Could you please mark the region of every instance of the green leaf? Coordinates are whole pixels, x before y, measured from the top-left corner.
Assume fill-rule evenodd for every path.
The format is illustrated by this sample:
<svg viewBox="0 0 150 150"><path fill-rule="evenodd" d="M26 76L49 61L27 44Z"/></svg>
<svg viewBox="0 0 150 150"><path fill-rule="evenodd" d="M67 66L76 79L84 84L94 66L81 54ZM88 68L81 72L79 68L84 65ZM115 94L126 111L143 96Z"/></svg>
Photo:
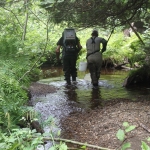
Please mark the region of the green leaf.
<svg viewBox="0 0 150 150"><path fill-rule="evenodd" d="M54 0L50 0L46 2L50 3L54 3L56 1Z"/></svg>
<svg viewBox="0 0 150 150"><path fill-rule="evenodd" d="M20 144L16 142L15 144L14 142L11 148L13 150L17 149L20 145Z"/></svg>
<svg viewBox="0 0 150 150"><path fill-rule="evenodd" d="M150 137L149 138L148 136L147 141L150 141Z"/></svg>
<svg viewBox="0 0 150 150"><path fill-rule="evenodd" d="M30 146L26 146L28 147L24 147L23 150L33 150L36 149L32 146L33 147Z"/></svg>
<svg viewBox="0 0 150 150"><path fill-rule="evenodd" d="M131 145L128 141L128 143L126 143L122 145L122 149L120 150L127 150L125 149L131 147Z"/></svg>
<svg viewBox="0 0 150 150"><path fill-rule="evenodd" d="M125 136L125 134L123 130L119 129L116 135L119 140L122 141L124 140Z"/></svg>
<svg viewBox="0 0 150 150"><path fill-rule="evenodd" d="M3 148L5 148L7 144L5 143L0 143L0 147Z"/></svg>
<svg viewBox="0 0 150 150"><path fill-rule="evenodd" d="M60 129L57 133L57 136L60 136L61 132Z"/></svg>
<svg viewBox="0 0 150 150"><path fill-rule="evenodd" d="M55 150L55 149L54 145L53 147L49 148L49 150Z"/></svg>
<svg viewBox="0 0 150 150"><path fill-rule="evenodd" d="M86 146L84 145L80 147L82 148L80 149L86 149Z"/></svg>
<svg viewBox="0 0 150 150"><path fill-rule="evenodd" d="M128 0L124 0L123 2L124 4L128 2Z"/></svg>
<svg viewBox="0 0 150 150"><path fill-rule="evenodd" d="M146 143L142 141L142 145L141 146L142 150L150 150L150 148Z"/></svg>
<svg viewBox="0 0 150 150"><path fill-rule="evenodd" d="M64 143L62 143L59 148L59 150L67 150L67 145Z"/></svg>
<svg viewBox="0 0 150 150"><path fill-rule="evenodd" d="M120 0L115 0L116 3L120 3Z"/></svg>
<svg viewBox="0 0 150 150"><path fill-rule="evenodd" d="M50 133L43 133L43 135L44 137L49 136Z"/></svg>
<svg viewBox="0 0 150 150"><path fill-rule="evenodd" d="M16 139L13 137L9 137L8 142L10 143L14 143Z"/></svg>
<svg viewBox="0 0 150 150"><path fill-rule="evenodd" d="M42 144L43 143L42 140L43 138L42 137L38 137L38 138L33 139L31 145L36 145L40 143Z"/></svg>
<svg viewBox="0 0 150 150"><path fill-rule="evenodd" d="M128 122L124 122L123 125L124 127L128 127L129 125L129 123Z"/></svg>
<svg viewBox="0 0 150 150"><path fill-rule="evenodd" d="M64 0L59 0L56 2L64 2Z"/></svg>
<svg viewBox="0 0 150 150"><path fill-rule="evenodd" d="M136 126L129 126L126 130L125 128L125 132L129 132L135 129Z"/></svg>

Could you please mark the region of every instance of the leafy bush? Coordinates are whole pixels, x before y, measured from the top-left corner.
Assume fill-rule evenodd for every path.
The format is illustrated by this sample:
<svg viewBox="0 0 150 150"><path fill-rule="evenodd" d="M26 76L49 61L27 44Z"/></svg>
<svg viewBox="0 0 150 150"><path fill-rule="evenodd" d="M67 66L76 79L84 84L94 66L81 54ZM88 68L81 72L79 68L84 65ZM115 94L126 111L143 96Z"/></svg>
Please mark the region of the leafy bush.
<svg viewBox="0 0 150 150"><path fill-rule="evenodd" d="M19 120L22 117L23 113L22 106L25 105L28 99L26 91L24 91L16 80L5 75L1 75L0 82L0 88L1 86L0 93L0 110L1 114L0 115L1 121L1 125L3 129L6 128L12 128Z"/></svg>
<svg viewBox="0 0 150 150"><path fill-rule="evenodd" d="M10 134L4 134L0 132L0 144L1 150L9 150L13 149L24 150L35 150L38 145L43 143L43 137L40 135L42 134L36 133L36 130L31 130L28 128L24 128L22 129L13 129L11 133L10 131Z"/></svg>
<svg viewBox="0 0 150 150"><path fill-rule="evenodd" d="M39 78L39 69L35 68L25 76L24 75L31 67L32 63L30 65L30 62L28 58L24 57L18 58L16 56L16 59L9 59L7 60L1 59L0 64L0 69L1 67L0 74L1 78L0 79L0 87L1 85L0 94L0 119L1 117L0 125L2 129L7 129L7 128L11 129L18 126L16 126L16 125L22 117L24 114L26 110L22 107L25 105L26 105L29 98L28 97L28 92L23 89L23 87L28 87L30 83L32 80L30 79L38 80ZM23 75L23 78L21 81L19 80Z"/></svg>
<svg viewBox="0 0 150 150"><path fill-rule="evenodd" d="M37 131L36 130L32 130L28 128L16 129L12 129L10 132L6 133L2 133L0 130L0 146L1 150L9 150L13 149L22 150L31 150L40 149L44 149L44 141L51 141L51 146L49 149L49 150L53 150L60 149L58 150L64 149L62 150L67 150L67 145L63 142L58 142L55 138L57 135L57 137L60 136L60 131L56 134L56 130L54 133L53 129L56 129L55 125L54 118L50 117L47 121L44 122L44 126L45 125L50 128L50 131L46 133L40 134L42 133L37 133Z"/></svg>
<svg viewBox="0 0 150 150"><path fill-rule="evenodd" d="M0 36L0 55L4 57L4 58L8 58L10 55L12 57L16 55L17 51L18 41L17 37L13 36L7 36L9 37L2 35L4 36Z"/></svg>

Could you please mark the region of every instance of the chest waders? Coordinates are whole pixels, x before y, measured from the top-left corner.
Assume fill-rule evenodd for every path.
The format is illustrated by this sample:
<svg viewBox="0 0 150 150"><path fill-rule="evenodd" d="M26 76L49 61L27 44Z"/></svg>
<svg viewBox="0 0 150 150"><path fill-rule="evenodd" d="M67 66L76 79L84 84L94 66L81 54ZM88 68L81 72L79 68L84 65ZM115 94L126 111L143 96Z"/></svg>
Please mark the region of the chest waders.
<svg viewBox="0 0 150 150"><path fill-rule="evenodd" d="M65 28L63 35L63 56L64 54L63 59L63 68L65 79L68 85L72 84L71 83L70 79L72 76L72 81L75 81L76 80L77 72L76 65L77 55L76 57L77 53L77 49L76 47L77 39L76 34L74 29L70 28L66 29Z"/></svg>
<svg viewBox="0 0 150 150"><path fill-rule="evenodd" d="M98 63L99 62L95 63L95 60L92 64L92 62L88 63L88 66L92 82L93 86L98 86L98 81L100 77L100 74L102 63L102 54L103 50L100 55L100 53L98 53L97 52L101 51L96 49L95 51L95 38L91 38L92 42L91 44L93 45L93 52L92 52L86 55L88 56L86 57L88 61L88 57L90 57L90 55L95 55L93 54L97 53L97 55L99 55L99 59L101 59L101 60L96 60L100 62ZM115 26L114 26L108 39L107 42L107 44L115 28Z"/></svg>
<svg viewBox="0 0 150 150"><path fill-rule="evenodd" d="M88 66L91 78L92 82L92 83L94 86L98 86L98 82L100 75L100 71L99 73L97 65L95 61L93 62L89 62L88 60ZM91 42L93 49L92 47L93 51L94 52L88 53L86 58L88 59L87 60L91 58L88 58L89 56L93 55L101 50L95 50L95 38L97 37L92 38L94 37L91 37L92 43Z"/></svg>

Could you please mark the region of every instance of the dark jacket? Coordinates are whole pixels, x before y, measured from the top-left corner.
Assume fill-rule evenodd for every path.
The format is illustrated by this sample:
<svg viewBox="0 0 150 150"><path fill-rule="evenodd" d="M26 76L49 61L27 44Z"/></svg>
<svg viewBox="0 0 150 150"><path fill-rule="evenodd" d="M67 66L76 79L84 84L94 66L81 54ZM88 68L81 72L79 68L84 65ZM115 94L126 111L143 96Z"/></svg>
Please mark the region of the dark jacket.
<svg viewBox="0 0 150 150"><path fill-rule="evenodd" d="M62 46L63 50L62 51L62 55L64 56L68 55L66 56L70 55L73 56L78 54L80 50L78 47L78 44L80 41L78 37L76 37L75 46L75 51L71 52L66 52L66 46L64 44L63 37L62 37L58 40L57 45L58 45Z"/></svg>

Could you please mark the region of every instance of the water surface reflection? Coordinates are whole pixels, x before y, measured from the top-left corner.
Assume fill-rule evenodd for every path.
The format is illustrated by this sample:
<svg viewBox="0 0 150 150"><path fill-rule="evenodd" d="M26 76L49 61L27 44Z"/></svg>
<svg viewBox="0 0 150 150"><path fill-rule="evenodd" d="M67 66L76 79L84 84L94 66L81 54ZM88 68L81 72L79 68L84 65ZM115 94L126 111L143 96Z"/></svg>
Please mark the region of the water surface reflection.
<svg viewBox="0 0 150 150"><path fill-rule="evenodd" d="M145 96L145 98L149 98L150 92L149 88L145 87L140 88L142 87L127 88L123 87L123 83L129 72L125 71L105 70L102 71L101 76L99 82L99 88L95 90L91 84L91 81L90 76L88 72L78 72L78 76L77 83L73 84L69 87L66 86L62 72L59 70L57 75L57 70L55 70L55 78L51 73L51 78L44 79L39 81L40 82L58 87L60 88L60 90L66 94L66 99L70 101L73 101L81 105L80 106L80 107L85 108L93 108L98 106L99 105L103 105L99 102L102 101L108 101L114 99L125 98L134 100L138 97L142 95L141 94Z"/></svg>

